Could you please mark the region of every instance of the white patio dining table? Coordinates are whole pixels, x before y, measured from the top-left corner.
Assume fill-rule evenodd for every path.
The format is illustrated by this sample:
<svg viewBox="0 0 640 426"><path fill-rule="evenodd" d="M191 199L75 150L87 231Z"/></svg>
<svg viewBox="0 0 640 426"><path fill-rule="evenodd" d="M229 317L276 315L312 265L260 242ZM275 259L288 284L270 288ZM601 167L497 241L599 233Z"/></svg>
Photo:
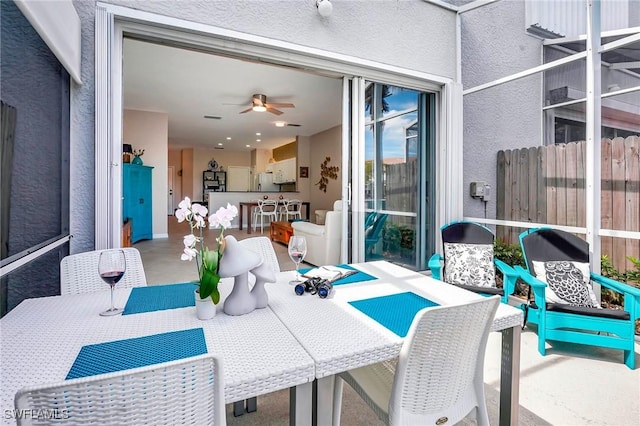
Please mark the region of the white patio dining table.
<svg viewBox="0 0 640 426"><path fill-rule="evenodd" d="M174 331L202 328L208 353L220 354L224 368L225 392L226 403L230 403L287 388L295 392L295 405L291 411L291 424L311 425L312 383L315 377L313 360L269 308L256 310L249 314L238 317L222 314L222 302L217 306L218 313L212 320L201 321L196 318L194 307L163 310L137 314L103 317L98 314L109 306L109 289L104 292L26 299L0 320L1 352L0 392L3 424L15 424L14 395L22 387L63 381L82 347L86 345L120 340ZM124 306L132 289L119 289L115 286L115 306ZM224 296L230 292L231 283L220 285Z"/></svg>
<svg viewBox="0 0 640 426"><path fill-rule="evenodd" d="M416 294L440 305L455 304L483 297L476 294L431 278L419 273L385 261L378 261L351 265L352 267L368 274L376 279L334 286L332 295L326 299L307 293L298 297L288 282L293 273L282 273L277 284L268 286L270 307L315 361L317 388L315 392L314 424L320 425L339 424L339 414L332 411L334 394L341 382L336 386L335 374L397 357L404 339L353 306L349 302L357 301L408 292ZM518 412L520 353L520 334L523 317L522 310L501 303L494 319L491 331L502 331L502 348L500 398L500 425L516 425L518 421Z"/></svg>

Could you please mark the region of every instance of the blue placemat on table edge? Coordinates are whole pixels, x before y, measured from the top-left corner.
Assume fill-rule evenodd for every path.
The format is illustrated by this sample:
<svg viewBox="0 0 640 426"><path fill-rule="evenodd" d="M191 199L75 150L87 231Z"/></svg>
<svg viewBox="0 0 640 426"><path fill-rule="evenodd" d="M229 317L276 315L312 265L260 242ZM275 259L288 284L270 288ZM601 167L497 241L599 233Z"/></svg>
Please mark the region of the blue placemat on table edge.
<svg viewBox="0 0 640 426"><path fill-rule="evenodd" d="M333 286L364 281L374 280L378 278L376 277L361 271L349 265L345 264L340 264L335 266L342 268L357 271L356 273L340 279L333 282ZM307 268L299 270L300 274L303 274L315 268Z"/></svg>
<svg viewBox="0 0 640 426"><path fill-rule="evenodd" d="M353 306L393 332L401 337L405 337L416 314L419 310L429 307L438 306L438 304L430 300L410 292L396 294L349 302Z"/></svg>
<svg viewBox="0 0 640 426"><path fill-rule="evenodd" d="M193 329L170 332L128 339L83 346L80 351L65 380L131 369L195 356L207 353L207 348L202 328Z"/></svg>
<svg viewBox="0 0 640 426"><path fill-rule="evenodd" d="M194 292L198 287L192 283L183 283L181 284L176 284L155 286L133 287L126 304L122 315L126 315L133 314L195 306L195 301Z"/></svg>

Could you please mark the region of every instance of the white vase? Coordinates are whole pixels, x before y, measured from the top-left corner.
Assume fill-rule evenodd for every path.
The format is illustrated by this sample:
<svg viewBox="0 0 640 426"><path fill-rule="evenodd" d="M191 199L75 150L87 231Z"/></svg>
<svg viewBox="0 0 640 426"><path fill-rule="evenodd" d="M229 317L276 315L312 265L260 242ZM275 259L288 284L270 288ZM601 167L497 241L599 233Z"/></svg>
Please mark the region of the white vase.
<svg viewBox="0 0 640 426"><path fill-rule="evenodd" d="M200 295L196 290L195 295L195 299L196 315L198 319L203 320L208 320L213 318L216 314L216 306L210 297L203 299L200 298Z"/></svg>

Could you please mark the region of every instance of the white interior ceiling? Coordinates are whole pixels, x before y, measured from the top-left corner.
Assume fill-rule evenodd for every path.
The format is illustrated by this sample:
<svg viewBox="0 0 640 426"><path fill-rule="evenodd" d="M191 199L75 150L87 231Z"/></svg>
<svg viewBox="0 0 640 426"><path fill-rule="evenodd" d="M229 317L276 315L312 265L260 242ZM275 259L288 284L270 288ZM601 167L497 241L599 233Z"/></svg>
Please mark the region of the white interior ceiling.
<svg viewBox="0 0 640 426"><path fill-rule="evenodd" d="M309 136L341 124L342 86L341 80L299 70L219 56L212 54L129 39L125 39L124 46L123 72L124 108L168 113L169 147L218 147L223 144L224 149L235 151L249 151L253 149L270 149L294 141L296 135ZM296 108L277 108L284 113L277 116L268 112L240 112L250 107L252 94L265 94L268 102L293 103ZM276 120L301 126L275 127ZM205 115L216 116L222 119L206 119Z"/></svg>

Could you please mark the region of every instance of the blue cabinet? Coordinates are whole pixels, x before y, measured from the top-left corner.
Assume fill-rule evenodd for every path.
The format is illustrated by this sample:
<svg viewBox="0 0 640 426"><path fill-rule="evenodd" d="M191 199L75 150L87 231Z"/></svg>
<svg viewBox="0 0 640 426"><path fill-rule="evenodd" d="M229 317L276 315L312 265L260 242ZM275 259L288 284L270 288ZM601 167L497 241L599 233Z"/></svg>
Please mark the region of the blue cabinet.
<svg viewBox="0 0 640 426"><path fill-rule="evenodd" d="M131 225L131 242L134 243L140 240L153 238L152 217L152 171L153 167L127 163L123 163L123 222L130 219Z"/></svg>

